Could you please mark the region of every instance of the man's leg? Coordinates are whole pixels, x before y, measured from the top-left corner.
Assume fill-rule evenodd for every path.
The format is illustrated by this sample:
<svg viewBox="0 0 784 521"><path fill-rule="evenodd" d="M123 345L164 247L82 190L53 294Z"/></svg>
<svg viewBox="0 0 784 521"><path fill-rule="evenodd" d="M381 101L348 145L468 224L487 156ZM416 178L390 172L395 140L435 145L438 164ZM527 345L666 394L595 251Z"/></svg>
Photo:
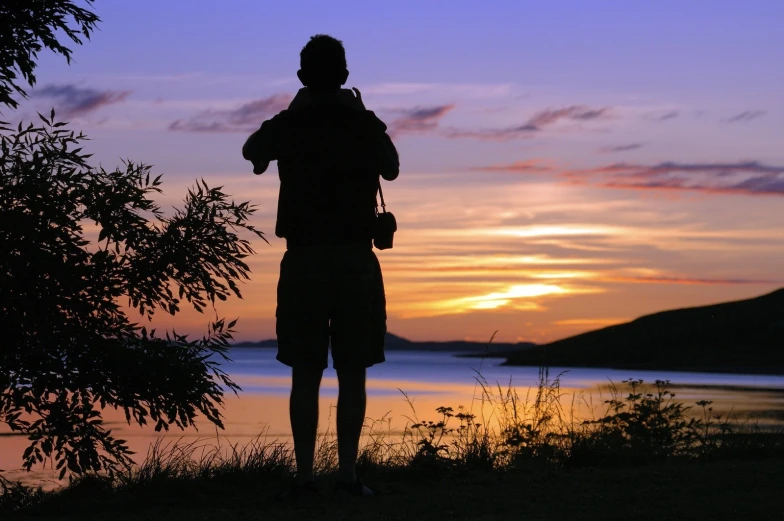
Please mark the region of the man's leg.
<svg viewBox="0 0 784 521"><path fill-rule="evenodd" d="M355 470L360 436L365 417L366 405L366 368L344 369L337 370L339 389L337 412L337 427L339 466L338 480L349 482L356 482Z"/></svg>
<svg viewBox="0 0 784 521"><path fill-rule="evenodd" d="M296 478L299 484L303 484L314 479L313 470L315 446L317 437L319 389L323 371L321 368L305 367L292 367L292 388L290 398L290 418L292 430L297 468Z"/></svg>

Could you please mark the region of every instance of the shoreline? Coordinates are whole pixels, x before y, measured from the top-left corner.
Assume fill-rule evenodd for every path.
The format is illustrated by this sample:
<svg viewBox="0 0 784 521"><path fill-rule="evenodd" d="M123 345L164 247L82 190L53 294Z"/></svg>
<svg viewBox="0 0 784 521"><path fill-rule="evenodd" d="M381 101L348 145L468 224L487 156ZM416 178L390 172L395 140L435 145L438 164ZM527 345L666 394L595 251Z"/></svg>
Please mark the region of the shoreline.
<svg viewBox="0 0 784 521"><path fill-rule="evenodd" d="M758 366L744 367L719 366L717 367L703 367L699 368L691 367L641 366L629 366L621 365L617 366L605 365L560 365L550 367L582 369L603 369L637 371L666 372L691 373L718 374L760 376L784 376L784 368L756 367ZM510 367L538 367L538 364L503 363L499 366Z"/></svg>
<svg viewBox="0 0 784 521"><path fill-rule="evenodd" d="M690 367L642 366L610 365L603 365L558 364L549 367L572 369L601 369L618 370L641 371L697 373L760 376L784 376L784 368L776 368L752 366L739 367L725 366L696 368ZM504 358L507 362L498 365L505 367L538 367L538 364L518 363L508 363L508 354L457 353L453 356L460 358Z"/></svg>

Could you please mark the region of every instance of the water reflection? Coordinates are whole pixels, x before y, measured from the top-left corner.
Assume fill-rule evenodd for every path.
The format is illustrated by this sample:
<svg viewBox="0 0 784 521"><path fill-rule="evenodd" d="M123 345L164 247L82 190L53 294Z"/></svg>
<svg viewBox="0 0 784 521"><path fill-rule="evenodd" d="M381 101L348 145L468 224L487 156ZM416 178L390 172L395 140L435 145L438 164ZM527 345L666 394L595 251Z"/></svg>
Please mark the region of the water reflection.
<svg viewBox="0 0 784 521"><path fill-rule="evenodd" d="M481 423L495 426L499 420L498 404L483 401L482 387L476 380L480 373L490 387L489 391L497 398L512 386L522 398L533 399L540 376L537 367L498 367L500 360L457 358L445 353L389 352L387 362L368 370L368 402L367 417L371 420L387 419L375 427L392 436L399 436L411 421L441 419L434 409L441 406L463 406L475 414ZM784 377L775 376L582 369L550 368L550 381L560 375L560 397L565 420L597 419L607 410L603 401L612 397L611 383L615 383L622 394L621 381L630 378L645 380L646 384L659 380L670 380L675 400L691 406L699 400L711 400L714 414L734 414L740 422L750 418L762 425L784 425ZM174 441L179 438L211 445L244 444L263 432L267 441L288 442L291 436L287 409L291 370L276 361L274 349L243 349L232 352L233 363L226 368L243 390L239 396L227 395L224 413L226 430L220 431L207 421L197 421L199 430L193 429L157 433L152 429L127 424L121 412L104 410L104 418L117 436L126 439L137 461L143 460L150 446L160 435ZM6 426L0 424L0 469L4 469L8 477L29 483L38 482L48 488L56 485L52 471L38 467L32 472L7 472L20 468L22 451L29 444L26 438L9 434ZM322 382L319 429L335 431L335 405L337 401L337 380L333 369L327 369Z"/></svg>

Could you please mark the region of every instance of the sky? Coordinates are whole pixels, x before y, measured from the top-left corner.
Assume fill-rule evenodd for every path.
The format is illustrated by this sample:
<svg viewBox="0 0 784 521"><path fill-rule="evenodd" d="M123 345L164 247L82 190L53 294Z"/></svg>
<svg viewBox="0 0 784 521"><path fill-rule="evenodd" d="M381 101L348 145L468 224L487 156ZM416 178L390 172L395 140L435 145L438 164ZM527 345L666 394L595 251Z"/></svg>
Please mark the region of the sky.
<svg viewBox="0 0 784 521"><path fill-rule="evenodd" d="M466 1L327 2L222 0L99 2L93 8L102 21L90 40L75 49L71 65L55 54L40 54L37 84L12 118L29 120L36 112L52 109L91 138L86 147L94 163L112 171L124 159L151 164L155 174L163 174L163 207L179 206L187 188L199 178L259 207L252 221L270 241L253 240L252 279L241 286L243 299L232 298L205 315L184 311L175 317L157 314L153 324L200 336L213 316L238 318L236 340L274 339L276 284L285 242L273 235L279 182L275 163L260 177L240 155L246 137L285 106L301 86L296 77L301 49L313 34L326 33L344 41L350 74L346 87L358 87L366 104L387 124L402 161L399 179L384 185L385 200L399 221L393 250L378 251L386 288L389 331L413 340L476 340L547 342L662 310L754 297L784 286L784 94L783 2L777 1L501 1L484 4Z"/></svg>

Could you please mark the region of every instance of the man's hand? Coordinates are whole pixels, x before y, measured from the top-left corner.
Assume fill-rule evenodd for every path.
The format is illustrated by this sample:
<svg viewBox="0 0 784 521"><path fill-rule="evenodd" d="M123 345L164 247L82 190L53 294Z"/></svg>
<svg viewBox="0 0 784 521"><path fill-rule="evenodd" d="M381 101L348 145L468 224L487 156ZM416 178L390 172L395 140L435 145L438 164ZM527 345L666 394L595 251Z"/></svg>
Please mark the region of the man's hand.
<svg viewBox="0 0 784 521"><path fill-rule="evenodd" d="M362 100L360 91L355 87L351 89L340 89L338 95L340 100L345 104L349 106L358 110L367 110Z"/></svg>
<svg viewBox="0 0 784 521"><path fill-rule="evenodd" d="M263 161L255 162L254 160L253 165L253 173L257 175L260 175L264 173L268 167L270 162L268 161Z"/></svg>

